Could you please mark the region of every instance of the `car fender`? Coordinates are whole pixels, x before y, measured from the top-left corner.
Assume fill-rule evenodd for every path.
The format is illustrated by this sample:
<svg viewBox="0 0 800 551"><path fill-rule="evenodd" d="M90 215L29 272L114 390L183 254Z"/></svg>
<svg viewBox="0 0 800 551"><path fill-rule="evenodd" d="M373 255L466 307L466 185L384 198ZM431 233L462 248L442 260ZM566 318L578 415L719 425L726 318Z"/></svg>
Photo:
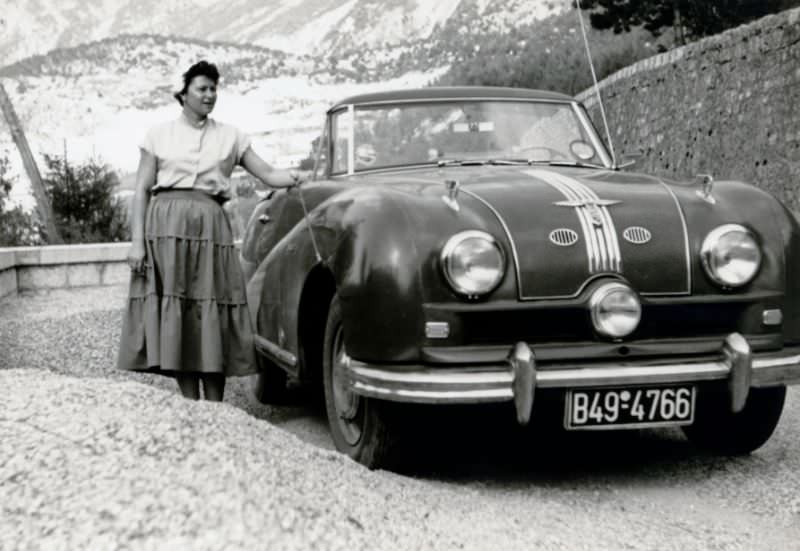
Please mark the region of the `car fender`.
<svg viewBox="0 0 800 551"><path fill-rule="evenodd" d="M350 353L370 356L370 351L397 359L404 358L411 343L418 343L421 306L417 252L406 215L392 198L393 191L370 188L353 188L335 195L312 209L308 217L311 226L303 219L277 243L256 269L248 284L248 300L256 330L262 337L295 354L299 352L298 319L301 298L310 273L315 269L325 269L334 280L341 300L345 331L345 343Z"/></svg>
<svg viewBox="0 0 800 551"><path fill-rule="evenodd" d="M709 197L705 197L697 186L672 186L682 206L691 241L689 249L693 252L693 294L709 294L718 293L719 289L706 275L702 265L700 254L703 241L710 231L721 224L736 223L743 225L753 231L762 246L762 266L754 280L747 287L747 291L781 291L785 284L785 260L779 221L775 216L775 209L779 204L772 195L754 186L738 181L720 181L715 183Z"/></svg>

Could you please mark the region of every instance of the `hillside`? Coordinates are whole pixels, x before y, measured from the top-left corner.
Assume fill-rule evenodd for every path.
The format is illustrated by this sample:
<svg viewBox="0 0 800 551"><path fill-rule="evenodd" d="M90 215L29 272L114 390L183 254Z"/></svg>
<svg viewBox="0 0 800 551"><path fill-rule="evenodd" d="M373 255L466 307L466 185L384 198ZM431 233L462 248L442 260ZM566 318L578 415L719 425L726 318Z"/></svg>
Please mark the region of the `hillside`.
<svg viewBox="0 0 800 551"><path fill-rule="evenodd" d="M463 0L440 3L423 18L423 2L392 0L359 0L341 5L356 28L374 31L401 14L408 33L382 35L382 42L372 49L354 45L368 39L368 32L343 32L350 27L340 25L317 42L331 48L326 54L291 53L259 45L153 34L128 34L87 42L19 60L0 69L0 80L7 90L24 125L30 145L41 166L45 154L67 155L70 160L98 158L129 180L138 160L137 144L148 126L177 115L177 106L170 94L180 86L180 72L201 57L217 63L222 72L221 93L214 117L235 124L252 135L255 149L271 163L285 167L308 155L310 143L318 135L326 107L347 95L381 89L428 85L443 77L453 63L469 65L477 44L509 40L525 43L528 37L573 37L574 12L561 14L566 1L530 2L519 0ZM25 177L4 121L0 117L0 155L10 158L18 184L13 192L16 201L31 204ZM329 4L302 0L291 5L321 11ZM108 32L122 27L119 21L107 27ZM232 13L244 4L234 1L231 5ZM95 5L101 14L110 2ZM287 18L290 2L282 2ZM153 19L160 8L153 5Z"/></svg>
<svg viewBox="0 0 800 551"><path fill-rule="evenodd" d="M401 43L428 38L449 21L459 20L469 27L476 19L499 30L540 19L567 6L568 0L381 0L228 0L224 3L211 0L59 0L59 2L15 2L5 6L0 18L0 57L7 64L57 48L63 48L125 34L154 34L259 46L321 56L344 50L383 48Z"/></svg>
<svg viewBox="0 0 800 551"><path fill-rule="evenodd" d="M443 69L434 67L382 80L362 82L316 68L313 59L258 47L143 35L128 35L51 52L47 55L29 58L0 70L0 81L10 96L41 168L45 154L67 155L72 161L95 157L124 175L134 172L138 159L138 145L147 127L178 115L178 107L171 95L180 85L180 75L190 64L201 58L212 60L219 65L222 75L220 98L214 113L216 118L236 125L252 136L255 149L268 161L280 166L293 164L308 154L311 142L319 133L326 107L343 96L384 88L422 86L440 75ZM19 158L4 119L0 116L0 156L9 157L17 183L12 194L14 200L30 206L32 201Z"/></svg>

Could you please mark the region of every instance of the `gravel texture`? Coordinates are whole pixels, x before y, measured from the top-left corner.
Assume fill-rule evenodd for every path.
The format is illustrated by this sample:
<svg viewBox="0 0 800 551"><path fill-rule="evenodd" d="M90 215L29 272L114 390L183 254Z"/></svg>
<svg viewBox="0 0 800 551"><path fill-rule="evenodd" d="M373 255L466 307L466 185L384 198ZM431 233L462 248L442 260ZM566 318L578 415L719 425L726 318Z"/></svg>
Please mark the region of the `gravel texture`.
<svg viewBox="0 0 800 551"><path fill-rule="evenodd" d="M466 432L456 430L431 433L418 450L425 461L404 475L368 470L329 449L330 444L320 434L318 415L310 407L271 408L248 401L245 380L232 380L223 404L189 401L180 397L172 381L159 376L117 372L114 367L125 289L107 288L50 292L0 300L0 512L0 549L632 549L800 549L800 405L796 390L790 391L784 416L772 441L750 457L731 459L708 457L691 448L677 431L648 431L601 435L538 436L512 429L497 430L506 412L490 411Z"/></svg>

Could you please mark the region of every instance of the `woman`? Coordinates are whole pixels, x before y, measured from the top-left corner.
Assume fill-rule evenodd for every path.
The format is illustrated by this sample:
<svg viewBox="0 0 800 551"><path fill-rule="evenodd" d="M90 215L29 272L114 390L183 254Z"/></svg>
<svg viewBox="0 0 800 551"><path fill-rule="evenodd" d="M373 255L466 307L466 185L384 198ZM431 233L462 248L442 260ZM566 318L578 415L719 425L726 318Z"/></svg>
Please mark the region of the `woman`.
<svg viewBox="0 0 800 551"><path fill-rule="evenodd" d="M230 225L221 205L231 197L230 176L235 165L239 164L265 184L272 187L287 187L300 183L300 174L272 168L254 152L246 135L234 127L208 118L216 103L219 74L215 65L202 61L191 66L183 76L183 88L174 95L183 108L178 119L153 127L142 142L132 213L132 244L128 259L132 272L127 310L124 319L118 362L119 368L140 371L152 371L175 377L183 396L199 400L201 382L206 400L222 401L226 376L250 375L256 372L252 324L246 304L245 286Z"/></svg>

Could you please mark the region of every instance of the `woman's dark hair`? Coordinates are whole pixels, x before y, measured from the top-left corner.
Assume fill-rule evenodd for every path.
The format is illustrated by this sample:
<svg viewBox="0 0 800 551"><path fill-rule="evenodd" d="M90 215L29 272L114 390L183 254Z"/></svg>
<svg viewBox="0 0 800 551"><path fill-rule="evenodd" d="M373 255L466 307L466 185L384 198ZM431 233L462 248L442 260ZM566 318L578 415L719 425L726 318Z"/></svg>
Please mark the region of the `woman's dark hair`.
<svg viewBox="0 0 800 551"><path fill-rule="evenodd" d="M216 65L203 60L191 66L182 76L183 82L183 86L181 90L173 94L173 97L183 106L183 96L187 91L190 83L194 77L200 76L204 76L210 79L216 84L219 82L220 75Z"/></svg>

